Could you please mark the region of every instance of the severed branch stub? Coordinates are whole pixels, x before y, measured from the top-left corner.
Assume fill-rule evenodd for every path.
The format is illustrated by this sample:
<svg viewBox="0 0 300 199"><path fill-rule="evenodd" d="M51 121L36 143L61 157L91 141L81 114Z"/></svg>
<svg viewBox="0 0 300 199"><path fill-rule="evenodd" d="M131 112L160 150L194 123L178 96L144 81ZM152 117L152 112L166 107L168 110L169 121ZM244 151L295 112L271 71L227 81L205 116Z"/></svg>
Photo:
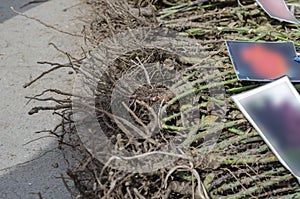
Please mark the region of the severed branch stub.
<svg viewBox="0 0 300 199"><path fill-rule="evenodd" d="M64 105L48 106L49 107L45 106L46 107L41 106L32 108L28 113L29 115L33 115L33 114L37 113L42 110L54 110L52 111L58 110L71 108L73 106L70 104L66 104Z"/></svg>

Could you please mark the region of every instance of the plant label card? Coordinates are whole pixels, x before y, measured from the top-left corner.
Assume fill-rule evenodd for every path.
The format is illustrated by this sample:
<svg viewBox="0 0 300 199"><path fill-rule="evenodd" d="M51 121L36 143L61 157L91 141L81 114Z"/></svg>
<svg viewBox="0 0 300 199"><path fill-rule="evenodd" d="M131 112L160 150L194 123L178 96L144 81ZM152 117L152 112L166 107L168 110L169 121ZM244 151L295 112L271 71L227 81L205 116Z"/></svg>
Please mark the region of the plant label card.
<svg viewBox="0 0 300 199"><path fill-rule="evenodd" d="M299 21L295 18L293 14L288 8L284 0L256 0L256 1L259 5L270 17L278 20L296 24L299 24Z"/></svg>
<svg viewBox="0 0 300 199"><path fill-rule="evenodd" d="M252 90L236 95L232 97L235 103L252 125L253 125L260 135L280 161L292 174L296 176L299 182L300 178L300 96L289 80L290 79L286 76L273 82Z"/></svg>
<svg viewBox="0 0 300 199"><path fill-rule="evenodd" d="M238 41L230 41L226 41L227 48L229 52L232 63L236 73L239 80L258 81L270 81L276 79L285 75L289 76L292 82L300 82L300 62L294 61L297 57L295 47L293 42L260 42Z"/></svg>

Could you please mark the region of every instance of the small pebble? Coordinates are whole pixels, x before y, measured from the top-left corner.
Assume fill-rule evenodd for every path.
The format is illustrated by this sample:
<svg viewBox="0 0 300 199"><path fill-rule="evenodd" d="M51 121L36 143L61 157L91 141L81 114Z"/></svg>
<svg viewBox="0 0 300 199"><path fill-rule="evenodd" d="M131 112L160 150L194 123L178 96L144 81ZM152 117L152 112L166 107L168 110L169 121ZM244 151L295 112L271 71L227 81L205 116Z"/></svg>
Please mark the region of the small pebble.
<svg viewBox="0 0 300 199"><path fill-rule="evenodd" d="M55 164L52 164L53 169L54 168L58 168L59 167L58 163L53 163Z"/></svg>

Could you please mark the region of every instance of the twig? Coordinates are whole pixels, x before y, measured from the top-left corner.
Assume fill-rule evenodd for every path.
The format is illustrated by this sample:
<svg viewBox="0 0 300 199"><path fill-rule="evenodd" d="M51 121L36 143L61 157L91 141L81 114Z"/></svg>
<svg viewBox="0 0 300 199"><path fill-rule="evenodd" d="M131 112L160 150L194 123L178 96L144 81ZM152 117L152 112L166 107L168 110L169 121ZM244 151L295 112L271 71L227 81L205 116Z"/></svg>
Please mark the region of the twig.
<svg viewBox="0 0 300 199"><path fill-rule="evenodd" d="M147 140L153 144L157 144L156 143L153 139L148 137L145 133L134 125L130 123L130 122L125 119L109 113L107 112L103 112L106 114L110 117L114 119L120 129L122 129L123 132L127 134L128 138L134 137L131 133L124 125L124 124L130 127L131 128L142 137Z"/></svg>
<svg viewBox="0 0 300 199"><path fill-rule="evenodd" d="M142 137L151 143L156 145L157 144L155 140L153 140L150 136L150 138L141 130L131 123L125 119L121 117L114 115L104 110L94 107L90 107L90 105L85 104L85 106L89 107L105 114L112 119L115 120L115 121L118 126L128 137L129 138L134 138L134 137L130 131L124 126L124 124L131 128Z"/></svg>
<svg viewBox="0 0 300 199"><path fill-rule="evenodd" d="M177 154L168 152L158 151L151 151L153 152L142 153L144 154L135 155L130 157L120 156L113 156L108 160L108 164L109 163L114 160L116 159L117 160L130 160L142 158L152 155L166 155L173 156L179 158L191 160L191 157L190 157L186 155Z"/></svg>
<svg viewBox="0 0 300 199"><path fill-rule="evenodd" d="M56 138L56 137L49 135L45 136L43 136L29 141L23 144L22 146L25 146L33 142L37 141L41 139L48 138Z"/></svg>
<svg viewBox="0 0 300 199"><path fill-rule="evenodd" d="M62 65L56 66L44 72L34 79L28 83L27 82L24 86L23 84L23 87L26 88L31 85L38 80L47 74L58 69L66 67L66 68L71 67L72 67L72 66L68 64L69 65Z"/></svg>
<svg viewBox="0 0 300 199"><path fill-rule="evenodd" d="M30 194L34 195L38 195L39 199L43 199L41 192L30 192Z"/></svg>
<svg viewBox="0 0 300 199"><path fill-rule="evenodd" d="M38 134L39 133L47 132L54 135L58 137L61 137L59 135L55 133L58 129L58 128L62 127L62 123L61 123L57 125L56 124L56 128L55 126L53 130L45 130L34 132ZM65 122L65 124L69 123L70 124L74 122L70 120L68 121L70 122Z"/></svg>
<svg viewBox="0 0 300 199"><path fill-rule="evenodd" d="M35 97L39 97L43 95L48 92L56 93L57 94L69 96L73 96L73 94L60 91L61 90L53 89L49 89L45 90L41 93L34 96Z"/></svg>
<svg viewBox="0 0 300 199"><path fill-rule="evenodd" d="M165 190L167 187L167 182L171 174L175 172L176 170L181 169L187 170L189 171L196 177L198 186L197 185L197 190L201 199L209 199L209 197L204 185L203 184L200 178L200 176L196 170L194 169L192 163L190 167L186 165L179 165L172 168L168 173L165 178L164 185L165 183Z"/></svg>
<svg viewBox="0 0 300 199"><path fill-rule="evenodd" d="M70 104L65 104L65 105L49 106L41 107L43 106L37 107L35 107L31 109L28 113L30 115L32 115L39 112L41 110L58 110L63 109L72 108L72 105Z"/></svg>
<svg viewBox="0 0 300 199"><path fill-rule="evenodd" d="M71 57L72 59L77 60L77 59L72 56L68 53L64 51L59 48L52 42L51 42L47 45L52 46L58 51L61 52L61 53Z"/></svg>
<svg viewBox="0 0 300 199"><path fill-rule="evenodd" d="M167 152L159 151L153 151L151 152L147 152L142 154L136 155L130 157L120 156L113 156L109 158L109 159L106 163L102 169L100 173L100 177L101 177L104 171L109 165L113 160L132 160L146 157L152 155L166 155L176 157L179 159L184 159L191 160L191 157L188 156L184 154L184 155Z"/></svg>
<svg viewBox="0 0 300 199"><path fill-rule="evenodd" d="M72 198L74 197L72 196L76 196L75 195L71 189L70 188L65 179L64 175L62 174L61 173L61 178L65 187L69 193L70 193Z"/></svg>
<svg viewBox="0 0 300 199"><path fill-rule="evenodd" d="M124 103L126 102L122 102L122 104L129 113L133 116L137 123L139 123L144 129L146 133L145 137L149 136L150 134L149 129L147 127L135 113Z"/></svg>
<svg viewBox="0 0 300 199"><path fill-rule="evenodd" d="M14 7L10 7L11 10L15 13L22 16L35 21L39 23L48 28L50 28L56 31L69 35L77 37L83 37L83 35L76 34L64 31L57 28L42 21L38 19L27 15L23 13L19 12L14 9Z"/></svg>
<svg viewBox="0 0 300 199"><path fill-rule="evenodd" d="M70 99L62 100L56 99L52 97L46 98L44 98L40 99L42 98L32 97L27 97L27 95L25 98L30 100L26 103L28 104L31 100L42 101L53 101L59 104L67 103L71 103L71 100Z"/></svg>
<svg viewBox="0 0 300 199"><path fill-rule="evenodd" d="M127 174L123 174L123 175L119 177L110 183L110 188L107 192L106 195L101 198L102 199L108 199L112 197L109 197L112 191L116 188L117 182L123 179L124 179Z"/></svg>
<svg viewBox="0 0 300 199"><path fill-rule="evenodd" d="M159 120L159 119L161 115L162 114L161 110L165 101L165 99L164 97L160 104L158 111L158 115L157 113L158 117L157 119L158 119L157 121L158 123L159 129L162 129L162 120Z"/></svg>
<svg viewBox="0 0 300 199"><path fill-rule="evenodd" d="M133 199L133 197L130 191L129 187L127 187L126 190L130 199Z"/></svg>
<svg viewBox="0 0 300 199"><path fill-rule="evenodd" d="M135 64L137 66L143 69L146 79L147 84L150 86L152 86L151 83L149 75L146 69L141 61L137 56L136 59L137 59L139 63L134 62L136 61L131 60L131 62Z"/></svg>
<svg viewBox="0 0 300 199"><path fill-rule="evenodd" d="M153 117L154 122L153 126L152 124L151 133L152 133L158 125L159 121L158 122L158 117L156 113L153 109L152 107L151 107L146 103L144 101L136 100L137 103L147 108L148 110L149 111L150 111L154 118Z"/></svg>
<svg viewBox="0 0 300 199"><path fill-rule="evenodd" d="M136 194L136 198L137 197L140 199L147 199L143 196L142 196L136 188L133 189L135 196Z"/></svg>
<svg viewBox="0 0 300 199"><path fill-rule="evenodd" d="M230 169L226 168L223 169L227 171L232 175L232 176L241 186L245 191L249 191L248 190L243 184L235 175ZM252 196L250 197L256 198L258 197L256 197L250 193L248 193Z"/></svg>

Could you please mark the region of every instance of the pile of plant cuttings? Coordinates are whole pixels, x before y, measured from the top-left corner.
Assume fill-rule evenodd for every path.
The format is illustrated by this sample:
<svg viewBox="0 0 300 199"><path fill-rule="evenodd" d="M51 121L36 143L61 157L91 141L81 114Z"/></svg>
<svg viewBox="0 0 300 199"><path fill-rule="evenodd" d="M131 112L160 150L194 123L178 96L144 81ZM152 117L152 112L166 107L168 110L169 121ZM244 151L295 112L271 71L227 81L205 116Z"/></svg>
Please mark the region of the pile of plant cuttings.
<svg viewBox="0 0 300 199"><path fill-rule="evenodd" d="M236 78L225 44L224 40L270 41L294 41L297 49L300 43L300 26L271 19L253 0L200 0L195 1L187 0L89 0L88 2L94 9L93 20L86 32L86 39L95 47L89 57L89 63L93 60L93 65L88 67L80 60L72 63L77 74L84 73L87 92L90 96L79 96L55 90L48 90L58 94L79 99L84 98L85 102L93 101L98 123L115 150L129 151L136 155L144 156L157 153L172 143L181 143L182 148L172 152L178 155L166 166L142 172L138 168L121 170L114 166L118 164L109 156L106 163L93 154L102 148L87 146L81 135L89 132L79 132L74 123L74 115L79 108L69 100L61 101L54 111L62 116L62 123L50 132L58 136L61 149L71 163L67 175L73 180L78 192L73 194L77 198L200 198L300 198L300 187L296 179L281 164L232 101L230 96L263 85L256 82L241 82ZM148 27L166 29L177 32L178 37L189 39L202 47L201 56L190 58L160 48L143 46L139 50L133 48L126 52L118 52L122 47L123 41L118 41L120 46L110 46L116 55L103 72L102 63L111 55L101 55L101 45L110 38L129 30ZM120 81L126 80L126 74L132 79L138 70L145 78L137 85L121 85L118 96L128 95L126 103L116 101L114 90ZM112 101L120 105L120 111L116 114ZM130 115L131 121L122 119L124 111ZM156 116L163 111L165 114L158 123ZM30 113L34 113L44 108L34 107ZM175 79L172 72L179 74L182 79ZM90 117L82 118L82 123L87 124ZM295 16L300 18L300 10L296 9ZM157 155L157 159L149 159L144 161L160 161ZM149 136L149 130L156 132ZM299 3L296 1L288 1L288 3ZM171 92L172 89L179 92Z"/></svg>

